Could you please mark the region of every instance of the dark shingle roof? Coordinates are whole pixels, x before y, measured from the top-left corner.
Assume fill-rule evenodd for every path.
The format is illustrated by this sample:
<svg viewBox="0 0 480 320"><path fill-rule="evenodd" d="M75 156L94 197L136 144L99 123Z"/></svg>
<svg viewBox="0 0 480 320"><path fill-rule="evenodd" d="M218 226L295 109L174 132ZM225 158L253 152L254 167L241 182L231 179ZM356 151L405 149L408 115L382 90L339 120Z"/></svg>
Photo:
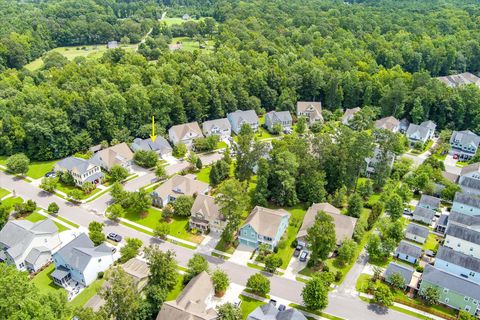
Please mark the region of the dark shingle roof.
<svg viewBox="0 0 480 320"><path fill-rule="evenodd" d="M468 226L475 226L480 225L480 216L473 216L461 213L456 211L452 211L448 217L448 221L454 223L463 225Z"/></svg>
<svg viewBox="0 0 480 320"><path fill-rule="evenodd" d="M457 238L476 244L480 244L480 232L469 228L464 226L453 223L449 223L446 233L447 236L451 236Z"/></svg>
<svg viewBox="0 0 480 320"><path fill-rule="evenodd" d="M480 188L480 180L469 177L464 177L461 181L460 185L463 187L469 188L471 189L475 189L479 190Z"/></svg>
<svg viewBox="0 0 480 320"><path fill-rule="evenodd" d="M406 134L408 138L412 138L413 135L417 135L417 132L421 140L426 139L429 133L429 128L421 125L414 124L410 124L406 133Z"/></svg>
<svg viewBox="0 0 480 320"><path fill-rule="evenodd" d="M476 272L480 272L480 259L465 254L444 246L441 246L438 251L436 258L465 268Z"/></svg>
<svg viewBox="0 0 480 320"><path fill-rule="evenodd" d="M400 253L419 259L422 254L422 248L405 241L401 241L396 250L396 254Z"/></svg>
<svg viewBox="0 0 480 320"><path fill-rule="evenodd" d="M407 228L405 232L409 233L425 238L427 238L429 234L429 230L428 228L414 223L410 223Z"/></svg>
<svg viewBox="0 0 480 320"><path fill-rule="evenodd" d="M438 223L437 221L437 225L443 226L447 226L449 219L449 215L445 214L442 214L439 218Z"/></svg>
<svg viewBox="0 0 480 320"><path fill-rule="evenodd" d="M454 143L454 141L458 141L463 147L467 146L471 144L475 146L478 146L480 142L480 137L471 131L469 130L466 130L462 131L453 131L450 141L450 143Z"/></svg>
<svg viewBox="0 0 480 320"><path fill-rule="evenodd" d="M413 214L413 220L416 220L420 218L424 218L427 220L432 220L435 215L435 211L418 206L417 206L414 211Z"/></svg>
<svg viewBox="0 0 480 320"><path fill-rule="evenodd" d="M397 273L401 274L404 280L404 282L407 286L410 283L414 270L412 267L398 264L396 263L391 262L385 272L384 276L387 280L391 275Z"/></svg>
<svg viewBox="0 0 480 320"><path fill-rule="evenodd" d="M455 193L454 202L460 203L473 207L480 208L480 197L476 196L476 195L459 192Z"/></svg>
<svg viewBox="0 0 480 320"><path fill-rule="evenodd" d="M429 206L438 208L440 204L441 200L441 199L429 195L423 194L419 202L420 205L429 205Z"/></svg>

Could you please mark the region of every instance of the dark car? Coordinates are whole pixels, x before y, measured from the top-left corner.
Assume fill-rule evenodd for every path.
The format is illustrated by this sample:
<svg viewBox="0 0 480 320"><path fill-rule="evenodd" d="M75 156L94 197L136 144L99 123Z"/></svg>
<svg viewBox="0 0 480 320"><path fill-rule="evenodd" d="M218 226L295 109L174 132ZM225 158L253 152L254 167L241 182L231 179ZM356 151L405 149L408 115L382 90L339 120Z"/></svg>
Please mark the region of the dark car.
<svg viewBox="0 0 480 320"><path fill-rule="evenodd" d="M52 171L51 172L47 172L45 175L45 177L50 178L54 178L56 177L56 173Z"/></svg>
<svg viewBox="0 0 480 320"><path fill-rule="evenodd" d="M117 242L121 242L122 240L122 236L119 235L115 233L110 233L107 235L107 239Z"/></svg>
<svg viewBox="0 0 480 320"><path fill-rule="evenodd" d="M273 299L270 299L269 302L271 304L274 306L276 306L277 301Z"/></svg>
<svg viewBox="0 0 480 320"><path fill-rule="evenodd" d="M299 256L301 251L303 248L301 245L297 245L297 247L296 247L293 255L295 256L293 257L297 257Z"/></svg>
<svg viewBox="0 0 480 320"><path fill-rule="evenodd" d="M286 307L285 305L281 304L280 305L278 308L279 311L285 311Z"/></svg>
<svg viewBox="0 0 480 320"><path fill-rule="evenodd" d="M299 260L302 262L305 262L306 261L308 256L308 252L307 251L303 251L300 256Z"/></svg>

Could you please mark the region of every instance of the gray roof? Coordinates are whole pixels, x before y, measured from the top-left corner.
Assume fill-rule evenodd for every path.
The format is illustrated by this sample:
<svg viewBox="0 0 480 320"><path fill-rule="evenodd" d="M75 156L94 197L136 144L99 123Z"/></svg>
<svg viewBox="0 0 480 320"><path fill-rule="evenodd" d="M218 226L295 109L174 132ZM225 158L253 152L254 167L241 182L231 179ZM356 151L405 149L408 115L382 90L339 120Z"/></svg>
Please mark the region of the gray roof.
<svg viewBox="0 0 480 320"><path fill-rule="evenodd" d="M433 121L429 120L422 122L420 125L434 131L436 129L436 125Z"/></svg>
<svg viewBox="0 0 480 320"><path fill-rule="evenodd" d="M393 262L391 262L388 266L383 276L387 279L392 275L396 273L398 273L403 277L404 281L404 282L407 286L410 282L414 272L414 270L412 267L398 264Z"/></svg>
<svg viewBox="0 0 480 320"><path fill-rule="evenodd" d="M449 219L449 215L445 214L442 214L439 218L437 224L438 225L443 226L447 226Z"/></svg>
<svg viewBox="0 0 480 320"><path fill-rule="evenodd" d="M151 138L144 139L138 138L134 139L133 144L132 142L131 147L134 152L139 150L148 151L160 151L161 154L168 153L172 151L172 148L168 142L165 138L161 136L157 136L157 137L153 143Z"/></svg>
<svg viewBox="0 0 480 320"><path fill-rule="evenodd" d="M472 207L479 208L480 208L480 197L472 194L457 192L454 198L454 202L455 202L467 205Z"/></svg>
<svg viewBox="0 0 480 320"><path fill-rule="evenodd" d="M60 280L66 277L70 273L69 270L62 266L60 266L54 270L50 275L53 278L59 279Z"/></svg>
<svg viewBox="0 0 480 320"><path fill-rule="evenodd" d="M283 122L288 121L292 122L292 118L290 112L286 111L269 111L265 116L265 118L271 118L272 123L279 121Z"/></svg>
<svg viewBox="0 0 480 320"><path fill-rule="evenodd" d="M411 257L417 258L417 259L421 257L422 253L422 248L413 244L410 243L402 240L398 246L396 250L396 254L400 253L403 254L407 255Z"/></svg>
<svg viewBox="0 0 480 320"><path fill-rule="evenodd" d="M417 206L414 211L413 214L413 218L414 220L418 219L423 220L431 220L433 219L435 215L435 211L418 206ZM423 218L425 219L420 219Z"/></svg>
<svg viewBox="0 0 480 320"><path fill-rule="evenodd" d="M409 139L412 135L419 133L417 134L419 135L421 140L425 140L429 133L429 128L421 125L413 124L413 123L409 125L406 134Z"/></svg>
<svg viewBox="0 0 480 320"><path fill-rule="evenodd" d="M420 205L429 205L429 206L438 208L440 206L441 200L441 199L429 195L423 194L419 202Z"/></svg>
<svg viewBox="0 0 480 320"><path fill-rule="evenodd" d="M476 272L480 272L480 259L465 254L444 246L441 246L438 250L436 257L436 259L440 259L449 263L457 265Z"/></svg>
<svg viewBox="0 0 480 320"><path fill-rule="evenodd" d="M480 244L480 232L469 228L465 226L459 225L454 223L450 223L447 228L446 233L447 236L451 236L469 242L477 244Z"/></svg>
<svg viewBox="0 0 480 320"><path fill-rule="evenodd" d="M84 271L91 259L95 257L99 257L103 256L107 253L111 253L111 249L103 243L95 248L94 244L85 233L82 233L59 250L56 254L60 255L65 262L67 264L71 266L75 269L80 271Z"/></svg>
<svg viewBox="0 0 480 320"><path fill-rule="evenodd" d="M302 313L297 310L293 308L288 309L283 311L279 311L277 307L271 303L268 303L263 305L256 308L247 318L247 320L305 320L307 319Z"/></svg>
<svg viewBox="0 0 480 320"><path fill-rule="evenodd" d="M102 172L98 172L96 173L95 173L89 176L85 179L85 182L93 182L98 179L100 179L104 177L104 174Z"/></svg>
<svg viewBox="0 0 480 320"><path fill-rule="evenodd" d="M472 144L476 146L478 146L480 142L480 137L471 131L469 130L466 130L462 131L453 131L452 135L450 139L450 143L453 143L456 139L462 146L466 146Z"/></svg>
<svg viewBox="0 0 480 320"><path fill-rule="evenodd" d="M414 223L410 223L407 228L405 232L409 233L425 238L427 238L429 234L429 230L428 228Z"/></svg>
<svg viewBox="0 0 480 320"><path fill-rule="evenodd" d="M426 281L430 283L438 286L442 288L446 288L450 290L458 293L461 295L470 297L480 301L480 285L465 279L443 271L436 268L428 264L425 267L422 277L422 281Z"/></svg>
<svg viewBox="0 0 480 320"><path fill-rule="evenodd" d="M36 247L31 250L25 259L26 262L34 265L39 257L44 253L51 253L49 249L43 246L39 246L41 247Z"/></svg>
<svg viewBox="0 0 480 320"><path fill-rule="evenodd" d="M83 159L75 157L68 157L66 158L61 160L55 165L59 168L63 170L71 171L71 170L75 169L79 172L78 173L82 174L89 170L89 167L94 166L95 164L88 160Z"/></svg>
<svg viewBox="0 0 480 320"><path fill-rule="evenodd" d="M460 185L467 188L480 190L480 180L474 178L468 177L463 177L461 180Z"/></svg>
<svg viewBox="0 0 480 320"><path fill-rule="evenodd" d="M461 176L465 175L469 173L476 172L480 171L480 162L477 162L466 166L462 168L460 174Z"/></svg>
<svg viewBox="0 0 480 320"><path fill-rule="evenodd" d="M213 128L218 128L223 131L226 130L230 130L231 128L230 122L229 122L227 118L223 118L219 119L210 120L203 122L202 127L204 135L205 134L209 133L212 129Z"/></svg>
<svg viewBox="0 0 480 320"><path fill-rule="evenodd" d="M233 123L237 125L237 126L243 122L252 123L258 123L258 117L254 110L238 110L236 111L228 114L229 117Z"/></svg>
<svg viewBox="0 0 480 320"><path fill-rule="evenodd" d="M456 223L457 224L468 226L476 226L480 225L480 216L474 216L461 213L456 211L452 211L448 217L448 222Z"/></svg>
<svg viewBox="0 0 480 320"><path fill-rule="evenodd" d="M463 73L446 76L440 77L435 78L442 82L449 87L454 87L471 84L476 84L474 85L480 86L480 78L469 72L465 72Z"/></svg>

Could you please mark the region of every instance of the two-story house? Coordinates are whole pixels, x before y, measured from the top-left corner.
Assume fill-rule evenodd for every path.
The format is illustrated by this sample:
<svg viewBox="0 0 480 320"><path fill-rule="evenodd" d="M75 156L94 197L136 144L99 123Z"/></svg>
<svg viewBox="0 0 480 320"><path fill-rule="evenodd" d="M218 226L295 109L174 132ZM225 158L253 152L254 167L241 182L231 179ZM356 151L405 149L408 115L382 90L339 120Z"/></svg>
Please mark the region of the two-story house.
<svg viewBox="0 0 480 320"><path fill-rule="evenodd" d="M458 310L463 310L473 315L477 311L480 301L480 286L472 281L454 275L427 264L425 267L420 284L419 292L423 292L426 288L433 287L439 291L440 296L438 301L442 304L446 305Z"/></svg>
<svg viewBox="0 0 480 320"><path fill-rule="evenodd" d="M51 275L55 284L59 286L65 286L72 280L81 284L87 286L97 279L99 272L103 272L109 268L114 262L112 249L105 244L100 245L95 247L94 244L84 232L72 240L53 255L53 260L55 265L55 269Z"/></svg>
<svg viewBox="0 0 480 320"><path fill-rule="evenodd" d="M462 189L462 192L476 195L480 195L480 163L477 162L469 165L462 168L460 174L458 178L458 183Z"/></svg>
<svg viewBox="0 0 480 320"><path fill-rule="evenodd" d="M314 124L316 122L323 122L322 109L322 107L321 102L309 101L298 101L297 104L296 108L297 114L297 118L304 116L309 124L310 125Z"/></svg>
<svg viewBox="0 0 480 320"><path fill-rule="evenodd" d="M365 174L368 178L376 172L376 168L381 164L386 163L386 165L390 168L392 168L395 160L395 155L393 152L389 151L383 152L377 145L374 150L374 152L373 156L365 158L366 165Z"/></svg>
<svg viewBox="0 0 480 320"><path fill-rule="evenodd" d="M356 108L346 109L342 117L342 120L341 120L344 125L349 125L349 123L354 117L357 112L361 111L361 108L357 107Z"/></svg>
<svg viewBox="0 0 480 320"><path fill-rule="evenodd" d="M415 221L423 223L427 225L433 224L432 223L432 222L435 216L435 211L430 209L427 209L418 205L417 206L413 212L412 220Z"/></svg>
<svg viewBox="0 0 480 320"><path fill-rule="evenodd" d="M113 166L119 165L125 168L129 168L133 162L134 155L128 145L124 142L99 151L94 154L90 160L93 163L100 166L105 170L110 171Z"/></svg>
<svg viewBox="0 0 480 320"><path fill-rule="evenodd" d="M163 183L159 186L151 193L152 199L152 205L159 207L163 207L167 204L176 200L176 198L182 195L189 196L193 196L203 194L207 194L209 190L209 186L208 184L198 180L196 180L194 176L190 175L183 176L179 175L175 175Z"/></svg>
<svg viewBox="0 0 480 320"><path fill-rule="evenodd" d="M480 231L468 228L468 227L454 223L449 223L446 231L446 235L444 245L454 250L471 256L480 257Z"/></svg>
<svg viewBox="0 0 480 320"><path fill-rule="evenodd" d="M452 153L458 156L459 159L465 161L470 159L474 156L477 151L478 147L480 143L480 137L468 129L463 131L453 131L452 135L450 139L450 144L452 149Z"/></svg>
<svg viewBox="0 0 480 320"><path fill-rule="evenodd" d="M227 114L227 118L231 125L231 128L234 133L238 135L243 125L246 124L250 126L255 133L258 130L259 120L257 115L254 110L238 110Z"/></svg>
<svg viewBox="0 0 480 320"><path fill-rule="evenodd" d="M414 264L421 258L423 252L422 248L418 246L402 240L399 244L395 252L395 257L404 261Z"/></svg>
<svg viewBox="0 0 480 320"><path fill-rule="evenodd" d="M22 271L26 270L30 272L35 272L39 270L51 260L52 251L57 249L61 244L61 240L58 232L58 228L50 218L33 223L27 220L14 220L7 222L0 232L0 260L9 265L15 266L18 270Z"/></svg>
<svg viewBox="0 0 480 320"><path fill-rule="evenodd" d="M418 205L420 207L431 210L435 211L439 209L441 201L441 199L439 198L424 194L423 194L420 199Z"/></svg>
<svg viewBox="0 0 480 320"><path fill-rule="evenodd" d="M438 250L435 259L435 263L434 265L436 268L463 278L467 279L476 283L480 285L480 259L454 250L445 246L441 246Z"/></svg>
<svg viewBox="0 0 480 320"><path fill-rule="evenodd" d="M290 215L288 212L282 209L274 210L258 206L256 206L251 212L244 224L240 229L238 237L240 244L242 244L252 248L256 248L263 243L268 245L272 251L278 244L278 243L285 232L288 226Z"/></svg>
<svg viewBox="0 0 480 320"><path fill-rule="evenodd" d="M215 202L215 198L207 195L199 194L195 199L194 203L191 210L191 214L189 224L190 229L194 228L202 232L206 232L210 231L218 233L222 232L226 224L226 220L224 216L220 213L220 207Z"/></svg>
<svg viewBox="0 0 480 320"><path fill-rule="evenodd" d="M429 230L428 228L414 223L410 223L407 227L406 231L405 236L406 239L410 240L423 244L425 243L427 239L429 234Z"/></svg>
<svg viewBox="0 0 480 320"><path fill-rule="evenodd" d="M480 216L480 198L472 194L457 192L455 195L452 206L451 211L461 213L466 215L475 216Z"/></svg>
<svg viewBox="0 0 480 320"><path fill-rule="evenodd" d="M406 132L406 135L411 144L418 142L425 143L429 140L433 138L435 133L436 125L435 123L429 120L421 123L420 125L414 124L410 124Z"/></svg>
<svg viewBox="0 0 480 320"><path fill-rule="evenodd" d="M287 129L291 129L293 122L290 112L286 111L269 111L265 116L265 125L267 129L272 133L273 129L276 124L280 124L282 129L283 130Z"/></svg>
<svg viewBox="0 0 480 320"><path fill-rule="evenodd" d="M193 140L204 137L202 132L197 122L192 122L173 126L168 130L170 141L175 145L182 143L190 149L193 145Z"/></svg>
<svg viewBox="0 0 480 320"><path fill-rule="evenodd" d="M480 215L471 215L462 213L455 211L452 210L448 216L448 218L447 225L452 224L462 225L470 229L480 231Z"/></svg>
<svg viewBox="0 0 480 320"><path fill-rule="evenodd" d="M72 176L74 180L76 185L80 187L86 182L90 182L94 184L97 184L101 182L104 176L100 166L88 160L83 159L74 157L68 157L57 162L54 168L54 171L59 172L68 172Z"/></svg>
<svg viewBox="0 0 480 320"><path fill-rule="evenodd" d="M220 140L224 140L228 139L231 135L231 125L228 119L226 118L223 118L219 119L211 120L203 122L202 126L204 135L207 136L216 135L220 137Z"/></svg>
<svg viewBox="0 0 480 320"><path fill-rule="evenodd" d="M388 130L395 133L399 132L400 126L400 121L394 117L392 116L388 116L390 117L387 117L376 120L374 124L375 128L380 129Z"/></svg>
<svg viewBox="0 0 480 320"><path fill-rule="evenodd" d="M161 136L157 136L154 142L151 138L144 139L138 138L134 139L133 143L131 144L131 148L134 152L139 151L154 151L161 157L167 157L172 155L172 148L169 143L165 138Z"/></svg>

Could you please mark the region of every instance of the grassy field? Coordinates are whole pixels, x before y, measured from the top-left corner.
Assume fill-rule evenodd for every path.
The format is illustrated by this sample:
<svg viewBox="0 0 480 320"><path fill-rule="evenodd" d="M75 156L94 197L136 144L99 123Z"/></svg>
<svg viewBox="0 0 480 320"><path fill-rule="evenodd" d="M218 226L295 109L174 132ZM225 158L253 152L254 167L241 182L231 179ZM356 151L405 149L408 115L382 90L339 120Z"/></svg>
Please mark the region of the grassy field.
<svg viewBox="0 0 480 320"><path fill-rule="evenodd" d="M207 183L210 183L210 180L209 175L211 170L211 166L207 166L209 167L204 167L196 174L197 180Z"/></svg>
<svg viewBox="0 0 480 320"><path fill-rule="evenodd" d="M176 299L183 289L183 276L179 274L178 273L176 281L177 279L177 281L176 285L172 291L170 291L165 301L169 301L174 300Z"/></svg>
<svg viewBox="0 0 480 320"><path fill-rule="evenodd" d="M53 160L51 161L33 162L29 165L29 169L26 175L34 179L38 179L43 177L46 173L52 171L55 165L58 161L59 160Z"/></svg>
<svg viewBox="0 0 480 320"><path fill-rule="evenodd" d="M0 188L0 199L9 194L10 194L10 191L6 190L7 189Z"/></svg>
<svg viewBox="0 0 480 320"><path fill-rule="evenodd" d="M369 282L371 278L371 276L367 274L362 273L357 279L356 286L356 290L360 292L364 292L365 293Z"/></svg>
<svg viewBox="0 0 480 320"><path fill-rule="evenodd" d="M100 289L105 281L105 279L100 279L96 280L76 296L69 304L73 307L81 307L85 305L95 294L97 294Z"/></svg>
<svg viewBox="0 0 480 320"><path fill-rule="evenodd" d="M162 22L165 22L167 26L170 26L176 24L181 24L187 21L199 22L205 19L206 18L202 17L199 19L194 19L192 18L188 20L184 20L180 17L174 17L170 18L166 18L162 19Z"/></svg>
<svg viewBox="0 0 480 320"><path fill-rule="evenodd" d="M430 233L428 236L426 241L422 248L425 250L431 250L433 251L437 249L439 245L438 240L437 242L438 237L434 234Z"/></svg>
<svg viewBox="0 0 480 320"><path fill-rule="evenodd" d="M250 313L258 307L266 303L248 297L241 295L239 297L242 301L242 303L240 307L242 314L243 319L246 319Z"/></svg>
<svg viewBox="0 0 480 320"><path fill-rule="evenodd" d="M174 37L171 43L174 44L181 43L182 45L181 50L192 52L196 50L198 51L199 50L204 52L209 53L213 51L213 46L214 42L211 40L207 40L205 39L202 43L205 47L205 49L200 49L200 45L199 42L194 39L192 39L188 37Z"/></svg>
<svg viewBox="0 0 480 320"><path fill-rule="evenodd" d="M63 289L60 287L55 285L50 275L54 270L56 266L52 263L45 269L39 273L32 279L32 283L39 289L39 291L45 294L49 294Z"/></svg>
<svg viewBox="0 0 480 320"><path fill-rule="evenodd" d="M82 197L81 195L80 200L82 200L90 197L98 193L103 190L97 188L88 194L82 191L82 189L76 186L69 186L64 184L60 182L57 182L56 189L63 192L68 195L69 193L70 192L74 190L80 190L82 193Z"/></svg>
<svg viewBox="0 0 480 320"><path fill-rule="evenodd" d="M47 218L37 212L34 212L24 218L27 220L34 223L45 219ZM62 232L68 230L68 228L63 225L56 222L54 222L58 228L59 232Z"/></svg>
<svg viewBox="0 0 480 320"><path fill-rule="evenodd" d="M19 203L23 203L23 199L22 198L17 196L18 197L11 197L6 199L1 203L4 205L11 210L12 210L15 204Z"/></svg>

